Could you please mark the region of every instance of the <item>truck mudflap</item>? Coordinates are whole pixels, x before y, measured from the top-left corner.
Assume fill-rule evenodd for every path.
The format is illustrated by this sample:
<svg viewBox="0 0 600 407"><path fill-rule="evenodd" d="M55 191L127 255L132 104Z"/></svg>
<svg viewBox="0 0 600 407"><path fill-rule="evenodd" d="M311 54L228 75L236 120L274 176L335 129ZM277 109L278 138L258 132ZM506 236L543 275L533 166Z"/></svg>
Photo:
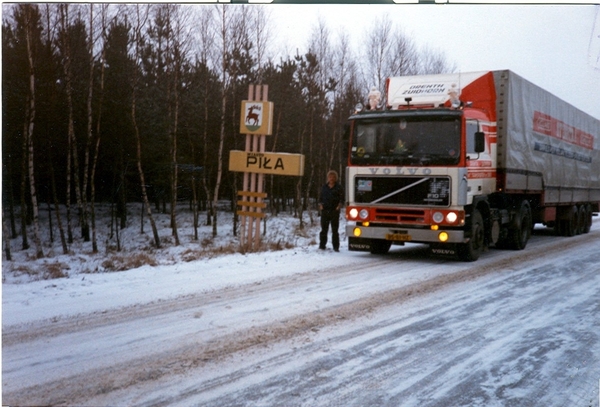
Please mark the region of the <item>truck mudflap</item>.
<svg viewBox="0 0 600 407"><path fill-rule="evenodd" d="M416 243L442 243L439 237L440 233L444 231L447 235L447 239L443 243L465 243L468 241L463 230L440 230L436 231L428 229L415 229L399 227L388 227L372 226L366 227L364 226L346 225L346 233L349 238L349 245L351 241L350 239L356 239L355 243L358 251L360 247L366 244L370 245L370 240L375 239L391 241L395 243L413 242ZM356 237L355 229L360 229L360 238Z"/></svg>

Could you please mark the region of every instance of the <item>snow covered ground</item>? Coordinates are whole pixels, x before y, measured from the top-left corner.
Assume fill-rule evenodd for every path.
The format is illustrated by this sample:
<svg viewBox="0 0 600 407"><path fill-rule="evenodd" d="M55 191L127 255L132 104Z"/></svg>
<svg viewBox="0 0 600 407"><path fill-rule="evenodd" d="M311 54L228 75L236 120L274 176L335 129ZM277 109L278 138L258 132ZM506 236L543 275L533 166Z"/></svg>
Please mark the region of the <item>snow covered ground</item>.
<svg viewBox="0 0 600 407"><path fill-rule="evenodd" d="M115 227L111 227L111 205L96 205L99 253L93 255L91 242L84 242L81 238L76 215L72 215L74 240L67 255L63 254L53 211L53 242L50 236L47 210L40 210L41 237L45 258L36 260L31 227L29 227L29 250L21 250L21 237L10 240L13 261L7 262L3 251L2 261L3 283L25 283L37 280L48 280L63 276L74 278L81 275L128 270L143 262L155 266L165 266L239 252L239 238L233 234L233 214L227 211L229 204L224 201L219 203L218 235L212 238L212 226L206 226L206 212L200 212L198 234L198 239L194 240L193 215L186 204L179 205L177 219L180 245L176 247L170 226L170 213L153 212L161 242L161 249L155 249L149 220L145 215L142 229L141 224L142 207L138 204L129 204L127 228L120 230L118 238ZM312 211L313 225L308 212L303 213L304 226L288 212L283 212L276 216L268 215L265 223L261 223L261 229L264 233L262 241L265 250L278 250L291 247L303 247L315 244L319 220L317 213ZM63 206L61 217L66 229L66 212Z"/></svg>
<svg viewBox="0 0 600 407"><path fill-rule="evenodd" d="M201 212L198 241L193 239L192 214L184 209L178 217L180 245L175 247L169 226L169 215L161 213L153 214L158 224L162 247L158 250L152 246L152 233L149 222L145 220L144 233L140 233L139 206L129 210L129 227L121 231L121 252L116 252L116 235L110 236L109 206L99 208L104 217L99 242L99 253L93 255L91 243L76 239L68 255L63 255L57 231L53 231L55 242L50 245L47 230L43 239L46 258L36 260L32 241L30 250L20 251L20 237L11 241L13 261L9 262L2 258L3 294L3 326L63 315L67 316L84 312L94 312L107 306L120 307L149 302L157 298L172 298L200 291L210 291L234 284L241 284L278 275L295 274L307 264L293 259L282 269L268 266L283 258L289 258L291 253L313 253L320 229L316 212L312 227L308 213L304 214L304 227L300 228L298 219L287 213L267 217L267 232L262 238L263 251L255 254L240 254L239 238L234 235L232 213L219 212L218 236L212 239L212 226L205 226L206 214ZM125 265L132 258L149 264L124 271L112 270ZM76 307L69 303L62 305L56 302L57 298L78 298ZM35 305L47 300L48 296L54 298L52 308ZM19 305L30 305L26 313L16 311ZM342 240L346 245L344 232L340 226ZM18 304L15 313L9 304ZM66 278L52 278L63 274Z"/></svg>
<svg viewBox="0 0 600 407"><path fill-rule="evenodd" d="M182 247L168 246L161 251L146 249L155 264L120 272L108 272L102 265L113 251L95 255L84 249L69 257L58 256L48 261L68 265L68 278L43 279L43 261L3 261L2 317L3 321L3 403L15 405L49 404L110 406L117 405L313 406L317 405L464 406L597 406L600 375L600 220L596 218L590 234L569 238L556 237L544 229L537 229L526 250L518 252L491 250L475 263L461 263L449 258L429 257L425 247L416 245L394 248L387 257L346 251L344 238L340 253L318 251L315 242L317 227L297 230L298 220L288 215L270 219L266 242L279 249L259 253L214 255L236 244L227 225L220 227L223 236L206 251L206 236L193 243L189 228L181 227ZM123 238L130 251L147 243L147 237L140 239L133 234ZM192 252L202 252L200 258L189 260Z"/></svg>

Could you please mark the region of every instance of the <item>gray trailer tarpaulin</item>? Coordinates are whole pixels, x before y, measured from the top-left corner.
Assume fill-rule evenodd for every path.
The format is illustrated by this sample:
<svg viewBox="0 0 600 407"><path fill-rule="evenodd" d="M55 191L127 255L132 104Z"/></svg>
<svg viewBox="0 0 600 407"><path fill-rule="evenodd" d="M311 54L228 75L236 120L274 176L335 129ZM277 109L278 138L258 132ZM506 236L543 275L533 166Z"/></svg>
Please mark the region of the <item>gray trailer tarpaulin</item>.
<svg viewBox="0 0 600 407"><path fill-rule="evenodd" d="M521 191L528 192L543 191L545 203L565 203L591 201L600 201L600 120L596 119L510 71L493 71L497 97L498 169L505 177L505 191Z"/></svg>

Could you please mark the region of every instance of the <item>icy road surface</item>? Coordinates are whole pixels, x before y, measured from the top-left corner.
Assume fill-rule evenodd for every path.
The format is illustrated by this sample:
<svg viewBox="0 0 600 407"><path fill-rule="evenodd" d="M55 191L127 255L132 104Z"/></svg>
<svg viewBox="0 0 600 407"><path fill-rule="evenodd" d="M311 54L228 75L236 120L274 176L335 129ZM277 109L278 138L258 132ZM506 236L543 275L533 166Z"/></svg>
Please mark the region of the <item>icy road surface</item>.
<svg viewBox="0 0 600 407"><path fill-rule="evenodd" d="M598 407L600 372L600 223L597 217L590 234L570 238L554 237L549 230L538 229L523 252L491 250L474 263L462 263L447 258L429 257L424 247L415 245L395 248L386 256L346 252L318 252L314 247L265 254L237 255L174 266L22 284L3 286L3 405L152 406L489 406L567 406Z"/></svg>

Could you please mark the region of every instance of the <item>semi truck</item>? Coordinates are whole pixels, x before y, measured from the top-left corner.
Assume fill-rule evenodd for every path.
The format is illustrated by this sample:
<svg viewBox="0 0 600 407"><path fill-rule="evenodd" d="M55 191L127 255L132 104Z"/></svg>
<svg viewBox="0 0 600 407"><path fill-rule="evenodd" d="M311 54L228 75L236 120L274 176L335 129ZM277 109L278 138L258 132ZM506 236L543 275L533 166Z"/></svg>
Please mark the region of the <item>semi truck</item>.
<svg viewBox="0 0 600 407"><path fill-rule="evenodd" d="M383 102L371 104L369 109L359 103L347 122L348 161L345 174L346 208L346 230L349 250L385 254L393 244L403 245L408 242L428 244L432 253L454 256L464 261L475 261L489 248L521 250L525 248L536 224L542 224L564 237L588 233L600 204L600 121L578 109L509 70L395 77L387 78Z"/></svg>

